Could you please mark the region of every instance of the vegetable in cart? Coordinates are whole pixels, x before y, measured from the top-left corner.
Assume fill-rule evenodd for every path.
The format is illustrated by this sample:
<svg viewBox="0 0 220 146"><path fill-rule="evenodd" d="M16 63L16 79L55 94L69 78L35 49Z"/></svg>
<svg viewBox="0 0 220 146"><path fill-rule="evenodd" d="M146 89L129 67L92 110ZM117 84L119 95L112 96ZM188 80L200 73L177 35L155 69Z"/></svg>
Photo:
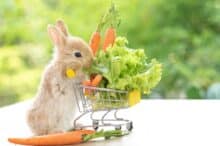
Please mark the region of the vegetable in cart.
<svg viewBox="0 0 220 146"><path fill-rule="evenodd" d="M137 92L142 93L149 94L153 88L157 85L161 78L162 72L162 66L155 58L149 61L143 49L132 49L127 47L128 42L126 38L122 37L117 37L115 42L113 46L108 48L105 52L101 51L97 52L96 56L91 67L87 70L88 74L99 74L103 76L102 80L98 87L103 88L108 88L127 91L132 92L137 94L131 94L126 98L130 98L127 100L135 100L130 102L135 103L140 96ZM117 100L117 94L113 94L109 97L113 99L116 98ZM134 95L137 99L132 99L131 96ZM103 94L102 97L103 99Z"/></svg>

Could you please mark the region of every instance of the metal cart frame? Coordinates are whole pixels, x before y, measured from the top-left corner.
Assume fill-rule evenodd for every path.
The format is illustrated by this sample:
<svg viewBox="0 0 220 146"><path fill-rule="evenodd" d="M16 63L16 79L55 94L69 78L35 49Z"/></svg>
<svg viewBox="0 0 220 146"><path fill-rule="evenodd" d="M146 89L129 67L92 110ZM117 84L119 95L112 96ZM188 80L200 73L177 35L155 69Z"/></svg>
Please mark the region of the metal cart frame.
<svg viewBox="0 0 220 146"><path fill-rule="evenodd" d="M104 127L102 128L108 127L118 129L124 129L130 132L133 128L133 124L130 120L118 117L117 112L121 109L128 108L129 106L127 98L128 94L128 91L116 90L115 89L101 88L88 86L84 86L80 84L75 84L74 87L75 93L75 97L77 101L77 105L80 113L82 113L77 117L76 117L73 124L74 128L75 129L92 128L96 130L100 127ZM77 124L79 120L90 113L90 118L92 122L90 125L86 125L80 126ZM102 116L99 118L94 115L99 112L102 112ZM109 119L108 115L112 114L114 116L110 118ZM114 95L113 97L110 95Z"/></svg>

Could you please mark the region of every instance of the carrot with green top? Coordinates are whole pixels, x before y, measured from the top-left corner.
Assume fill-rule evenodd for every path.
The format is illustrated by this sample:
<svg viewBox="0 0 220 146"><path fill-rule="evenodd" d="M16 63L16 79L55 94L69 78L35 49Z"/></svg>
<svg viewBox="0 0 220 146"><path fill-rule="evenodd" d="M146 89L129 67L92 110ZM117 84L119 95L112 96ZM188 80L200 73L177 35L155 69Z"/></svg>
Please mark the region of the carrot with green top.
<svg viewBox="0 0 220 146"><path fill-rule="evenodd" d="M99 48L99 47L101 40L101 35L100 33L102 29L106 23L106 15L104 15L103 17L102 15L100 22L98 24L95 32L93 32L92 36L91 36L89 44L92 49L93 53L94 57L95 56Z"/></svg>
<svg viewBox="0 0 220 146"><path fill-rule="evenodd" d="M73 131L64 133L50 134L48 135L36 136L28 138L8 138L8 141L15 144L28 145L48 146L62 145L75 144L76 144L84 142L83 137L86 135L92 134L96 132L93 130L76 130L78 131Z"/></svg>
<svg viewBox="0 0 220 146"><path fill-rule="evenodd" d="M103 28L106 24L110 24L112 26L108 28L105 34L105 39L103 45L103 50L106 51L106 48L114 43L116 36L116 32L115 28L120 24L120 20L119 18L118 11L116 9L114 4L112 3L111 7L110 7L106 13L101 19L98 25L96 30L92 35L90 41L90 47L92 48L94 56L98 50L101 39L101 37L100 33Z"/></svg>
<svg viewBox="0 0 220 146"><path fill-rule="evenodd" d="M116 27L118 27L120 23L120 19L119 16L118 11L117 11L115 6L113 2L112 4L108 11L108 15L106 17L108 18L106 18L110 26L106 31L105 34L105 38L103 39L105 39L103 43L103 49L105 52L108 47L113 45L116 38Z"/></svg>
<svg viewBox="0 0 220 146"><path fill-rule="evenodd" d="M105 52L108 47L113 45L116 37L116 32L115 28L111 27L107 29L105 35L105 39L103 45L103 49Z"/></svg>
<svg viewBox="0 0 220 146"><path fill-rule="evenodd" d="M90 41L90 43L89 44L92 49L93 53L94 57L95 56L97 51L98 51L100 42L101 41L101 37L100 32L96 31L92 34Z"/></svg>

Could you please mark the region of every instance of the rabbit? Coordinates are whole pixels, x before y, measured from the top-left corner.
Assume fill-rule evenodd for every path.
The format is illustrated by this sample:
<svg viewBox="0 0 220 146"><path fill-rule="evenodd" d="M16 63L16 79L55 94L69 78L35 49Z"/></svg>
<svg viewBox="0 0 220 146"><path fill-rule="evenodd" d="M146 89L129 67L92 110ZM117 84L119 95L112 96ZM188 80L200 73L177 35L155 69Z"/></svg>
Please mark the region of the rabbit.
<svg viewBox="0 0 220 146"><path fill-rule="evenodd" d="M66 26L62 20L58 20L54 26L49 24L47 29L50 37L52 41L55 46L55 52L52 60L49 64L45 69L43 74L39 88L34 101L30 108L27 112L27 122L31 130L34 135L42 135L54 133L64 132L74 127L72 123L76 112L77 103L74 95L74 91L73 87L75 82L81 82L85 77L83 72L83 68L87 68L91 65L93 58L92 50L85 41L78 37L73 36L69 35L68 30ZM75 77L70 79L71 78L66 77L65 72L67 68L72 68L75 72Z"/></svg>

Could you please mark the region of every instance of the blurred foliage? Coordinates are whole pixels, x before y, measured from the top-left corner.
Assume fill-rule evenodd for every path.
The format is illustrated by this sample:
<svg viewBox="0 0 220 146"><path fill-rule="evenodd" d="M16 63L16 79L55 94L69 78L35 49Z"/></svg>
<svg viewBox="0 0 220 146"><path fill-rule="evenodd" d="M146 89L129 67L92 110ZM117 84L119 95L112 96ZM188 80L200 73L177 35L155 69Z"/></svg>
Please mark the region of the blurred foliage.
<svg viewBox="0 0 220 146"><path fill-rule="evenodd" d="M220 83L216 83L212 85L208 88L208 89L206 97L208 98L206 99L219 99L220 95Z"/></svg>
<svg viewBox="0 0 220 146"><path fill-rule="evenodd" d="M214 83L220 81L220 50L220 2L216 0L133 0L127 1L123 0L119 1L114 0L120 12L121 19L121 23L118 29L118 34L127 37L132 48L146 48L146 52L151 58L155 57L163 63L164 71L160 84L149 97L156 96L166 98L205 98L207 88ZM37 90L43 68L51 58L53 49L46 30L47 24L55 22L57 18L62 18L69 27L70 32L74 35L80 36L88 42L91 34L95 29L97 24L102 16L110 5L111 0L83 0L61 0L2 0L0 6L0 101L0 106L28 98L33 97Z"/></svg>

